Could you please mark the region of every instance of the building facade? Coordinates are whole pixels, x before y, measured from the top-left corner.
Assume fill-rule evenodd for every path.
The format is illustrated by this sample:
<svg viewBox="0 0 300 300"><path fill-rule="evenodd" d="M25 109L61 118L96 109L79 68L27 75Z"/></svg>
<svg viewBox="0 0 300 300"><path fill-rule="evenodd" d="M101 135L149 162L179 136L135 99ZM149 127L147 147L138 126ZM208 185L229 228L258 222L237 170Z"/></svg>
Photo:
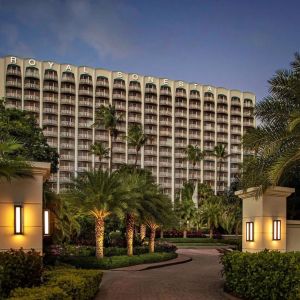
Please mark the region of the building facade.
<svg viewBox="0 0 300 300"><path fill-rule="evenodd" d="M79 66L8 56L0 59L0 97L5 97L7 107L16 107L34 113L50 145L58 149L60 155L59 172L51 177L53 188L58 192L67 186L74 174L97 167L99 163L97 158L89 152L90 146L96 142L103 142L108 148L113 142L113 168L124 163L134 163L135 150L129 147L124 137L131 123L141 123L145 132L151 138L141 151L138 161L139 166L150 169L165 192L171 195L173 200L176 192L187 179L197 179L210 185L215 190L223 190L230 185L231 180L238 174L239 166L243 159L243 152L241 146L241 137L247 129L256 125L252 114L256 96L249 92L244 92L205 85L136 74ZM90 126L95 122L95 112L100 106L112 104L123 117L118 127L120 134L115 140L111 141L106 130ZM203 151L212 151L217 143L226 145L229 156L219 169L215 156L207 155L201 163L194 166L186 160L185 150L189 144L198 145ZM108 158L102 164L108 168ZM221 171L221 184L217 183Z"/></svg>

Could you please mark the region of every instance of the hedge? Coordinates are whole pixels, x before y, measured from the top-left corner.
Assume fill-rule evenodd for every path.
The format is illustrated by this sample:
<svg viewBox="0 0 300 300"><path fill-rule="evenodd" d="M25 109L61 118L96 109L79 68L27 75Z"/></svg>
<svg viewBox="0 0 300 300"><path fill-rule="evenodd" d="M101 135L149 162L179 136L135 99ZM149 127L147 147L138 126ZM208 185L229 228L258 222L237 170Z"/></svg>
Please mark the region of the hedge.
<svg viewBox="0 0 300 300"><path fill-rule="evenodd" d="M141 264L149 263L153 263L165 261L178 257L176 253L149 253L147 254L128 256L127 255L121 256L105 257L102 259L98 259L95 257L82 257L70 256L60 258L61 262L69 264L74 266L78 268L87 269L111 269L124 267Z"/></svg>
<svg viewBox="0 0 300 300"><path fill-rule="evenodd" d="M289 299L289 300L300 299L300 252L281 253L276 251L268 251L267 250L257 253L244 253L236 251L224 254L221 258L221 262L223 265L223 269L222 273L225 278L225 290L245 299L266 300L271 299L273 300L278 299L282 300Z"/></svg>
<svg viewBox="0 0 300 300"><path fill-rule="evenodd" d="M64 300L62 299L90 300L94 298L99 289L100 282L102 277L102 272L97 270L82 270L70 268L56 268L56 269L44 272L44 278L45 282L41 287L25 288L18 288L12 291L10 299L19 300L36 300L40 299L47 300Z"/></svg>

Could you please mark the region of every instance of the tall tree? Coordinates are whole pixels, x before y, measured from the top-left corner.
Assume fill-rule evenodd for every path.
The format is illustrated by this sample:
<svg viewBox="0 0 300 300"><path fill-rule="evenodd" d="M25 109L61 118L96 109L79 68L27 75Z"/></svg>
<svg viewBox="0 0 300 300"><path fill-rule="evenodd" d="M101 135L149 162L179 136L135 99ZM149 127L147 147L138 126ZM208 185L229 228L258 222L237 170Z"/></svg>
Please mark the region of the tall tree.
<svg viewBox="0 0 300 300"><path fill-rule="evenodd" d="M0 181L3 180L10 181L15 178L24 178L32 176L31 168L30 164L25 161L18 153L18 152L23 146L14 139L2 140L0 138Z"/></svg>
<svg viewBox="0 0 300 300"><path fill-rule="evenodd" d="M41 128L39 127L33 114L29 112L13 109L5 108L4 104L4 100L0 100L0 140L8 140L14 137L22 146L17 149L14 154L20 156L29 161L51 162L51 172L56 172L58 164L58 156L57 150L49 146Z"/></svg>
<svg viewBox="0 0 300 300"><path fill-rule="evenodd" d="M188 145L187 149L186 150L187 160L192 163L193 168L193 170L195 166L198 162L200 163L205 157L205 152L200 149L196 144L196 146L192 145Z"/></svg>
<svg viewBox="0 0 300 300"><path fill-rule="evenodd" d="M139 124L133 123L135 124L130 125L128 130L128 134L126 137L129 146L134 147L136 152L135 157L135 167L137 166L138 156L140 151L142 147L144 147L148 140L148 136L143 132L143 129L141 125Z"/></svg>
<svg viewBox="0 0 300 300"><path fill-rule="evenodd" d="M113 143L115 139L118 135L119 133L117 127L118 123L122 120L122 116L117 114L115 107L111 105L107 106L101 105L99 109L97 110L96 111L94 127L99 128L103 128L107 130L110 137L111 145L110 144L109 168L110 174L112 171L112 161L113 147Z"/></svg>
<svg viewBox="0 0 300 300"><path fill-rule="evenodd" d="M122 195L120 187L120 178L116 172L110 173L107 171L98 170L91 172L84 172L74 179L73 186L66 195L67 198L71 200L74 204L81 212L91 214L95 219L96 254L97 258L102 258L104 254L103 249L105 219L113 213L122 216L123 205L126 205L122 201Z"/></svg>
<svg viewBox="0 0 300 300"><path fill-rule="evenodd" d="M99 161L99 169L103 168L102 167L102 160L105 158L109 157L109 148L105 147L103 143L99 142L97 142L92 145L91 145L90 149L91 153L98 157Z"/></svg>
<svg viewBox="0 0 300 300"><path fill-rule="evenodd" d="M230 154L227 154L226 149L226 145L220 144L219 144L214 147L214 150L212 154L213 155L216 157L218 168L218 191L220 194L222 184L221 180L222 170L222 165L226 158L230 156Z"/></svg>
<svg viewBox="0 0 300 300"><path fill-rule="evenodd" d="M270 185L285 184L299 173L300 167L300 125L300 54L297 52L289 70L279 70L269 82L270 85L269 90L270 95L265 98L255 106L254 114L259 121L259 126L246 132L243 138L243 143L244 149L252 151L253 155L249 157L244 161L242 169L242 183L243 187L256 186L260 186L264 189Z"/></svg>

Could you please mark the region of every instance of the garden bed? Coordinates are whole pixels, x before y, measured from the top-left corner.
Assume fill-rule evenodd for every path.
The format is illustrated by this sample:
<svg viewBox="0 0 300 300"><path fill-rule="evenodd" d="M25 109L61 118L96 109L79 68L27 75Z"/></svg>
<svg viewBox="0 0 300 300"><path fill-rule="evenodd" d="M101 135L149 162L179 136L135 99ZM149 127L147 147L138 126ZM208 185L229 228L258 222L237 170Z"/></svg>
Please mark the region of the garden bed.
<svg viewBox="0 0 300 300"><path fill-rule="evenodd" d="M130 266L142 264L161 262L176 258L178 254L174 253L167 253L164 252L160 253L152 253L137 255L129 256L123 255L119 256L105 257L101 259L97 259L96 257L88 256L68 256L60 258L60 262L64 263L69 264L78 268L87 269L101 269L103 270L112 269Z"/></svg>

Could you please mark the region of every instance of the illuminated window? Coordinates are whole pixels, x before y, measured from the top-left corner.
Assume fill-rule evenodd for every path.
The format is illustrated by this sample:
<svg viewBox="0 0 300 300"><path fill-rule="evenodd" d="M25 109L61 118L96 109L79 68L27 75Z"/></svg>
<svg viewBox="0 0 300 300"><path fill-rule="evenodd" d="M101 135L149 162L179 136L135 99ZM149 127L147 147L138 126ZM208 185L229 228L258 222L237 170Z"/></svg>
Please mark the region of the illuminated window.
<svg viewBox="0 0 300 300"><path fill-rule="evenodd" d="M279 220L273 220L273 240L281 240L281 221Z"/></svg>
<svg viewBox="0 0 300 300"><path fill-rule="evenodd" d="M15 205L14 208L14 230L15 234L23 234L23 207L20 205Z"/></svg>
<svg viewBox="0 0 300 300"><path fill-rule="evenodd" d="M254 222L246 222L246 241L254 241Z"/></svg>

